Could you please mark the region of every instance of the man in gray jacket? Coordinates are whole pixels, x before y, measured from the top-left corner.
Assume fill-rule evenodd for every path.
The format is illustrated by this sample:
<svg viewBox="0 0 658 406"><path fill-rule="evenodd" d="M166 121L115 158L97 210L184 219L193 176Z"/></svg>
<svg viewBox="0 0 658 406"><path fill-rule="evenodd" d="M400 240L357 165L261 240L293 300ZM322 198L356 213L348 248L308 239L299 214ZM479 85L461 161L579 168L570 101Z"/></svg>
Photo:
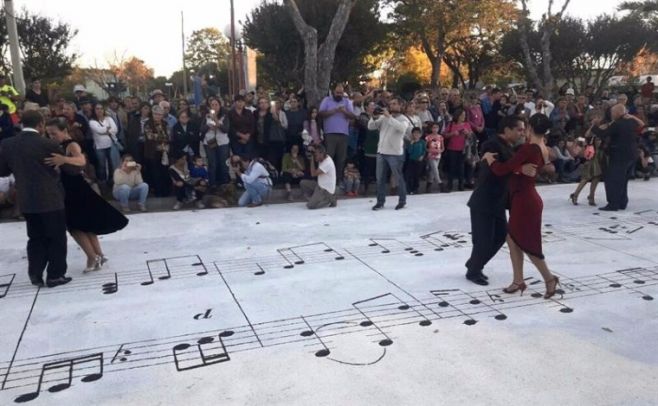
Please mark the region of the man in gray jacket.
<svg viewBox="0 0 658 406"><path fill-rule="evenodd" d="M64 207L64 193L58 172L53 168L45 164L45 159L56 153L62 153L58 143L42 136L45 128L43 116L37 111L28 111L23 114L22 121L24 129L18 136L5 140L0 145L0 176L7 176L13 173L16 179L17 199L22 212L26 220L28 239L27 249L28 255L28 273L32 284L39 287L44 286L43 273L47 266L47 287L53 287L69 283L72 279L65 276L67 269L66 257L67 253L66 219Z"/></svg>
<svg viewBox="0 0 658 406"><path fill-rule="evenodd" d="M376 169L377 187L377 203L372 209L376 211L384 207L385 199L387 192L387 175L389 168L398 186L399 203L394 210L399 210L405 207L406 203L406 186L402 172L405 157L404 152L404 138L410 125L410 121L400 114L402 107L400 98L394 98L389 101L388 109L384 109L381 115L377 118L372 117L368 123L368 130L379 130L379 141L377 151Z"/></svg>

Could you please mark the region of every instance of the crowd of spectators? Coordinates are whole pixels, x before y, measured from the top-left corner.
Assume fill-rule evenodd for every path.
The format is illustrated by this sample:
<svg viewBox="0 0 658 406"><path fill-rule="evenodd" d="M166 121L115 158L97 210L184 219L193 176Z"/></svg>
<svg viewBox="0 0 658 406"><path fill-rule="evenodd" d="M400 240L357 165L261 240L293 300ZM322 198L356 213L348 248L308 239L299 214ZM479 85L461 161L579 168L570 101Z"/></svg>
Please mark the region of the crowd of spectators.
<svg viewBox="0 0 658 406"><path fill-rule="evenodd" d="M382 176L395 188L404 182L410 194L433 191L448 192L472 188L480 159L478 145L495 134L499 121L505 116L516 115L527 119L537 112L546 113L553 125L547 140L554 169L541 173L540 182L580 182L591 169L589 150L595 143L591 128L610 120L609 107L622 102L639 123L637 164L630 176L649 180L656 170L656 124L658 117L653 84L649 77L637 94L595 92L591 87L579 94L566 86L553 101L532 89L503 89L487 87L481 91L453 89L422 90L403 98L381 89L351 89L338 84L317 106L308 105L303 91L267 91L260 86L255 92L242 92L231 99L210 95L197 106L185 99L168 100L161 90L153 90L147 99L130 96L99 101L81 85L74 86L72 97L58 97L51 103L38 80L34 80L24 98L0 76L0 140L14 136L20 128L21 111L38 110L47 118L58 117L67 123L71 135L81 146L90 163L84 174L88 182L117 201L124 211L130 211L132 200L141 211L147 210L147 196L176 196L175 210L192 203L198 210L207 206L207 196L233 194L235 198L226 198L242 206L256 207L268 199L273 188L285 188L288 200L294 200L296 195L307 196L310 209L335 205L338 191L349 197L369 194L371 185L377 180L378 162L387 141L380 138L382 126L373 124L395 104L400 104L395 121L405 129L402 155L386 156ZM13 206L13 180L0 178L0 206Z"/></svg>

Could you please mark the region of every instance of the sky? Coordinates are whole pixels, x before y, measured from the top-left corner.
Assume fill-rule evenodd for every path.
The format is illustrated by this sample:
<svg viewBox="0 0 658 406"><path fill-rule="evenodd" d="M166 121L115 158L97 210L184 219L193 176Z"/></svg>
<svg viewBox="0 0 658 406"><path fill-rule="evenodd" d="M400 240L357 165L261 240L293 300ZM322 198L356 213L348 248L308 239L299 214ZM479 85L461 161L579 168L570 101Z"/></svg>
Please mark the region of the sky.
<svg viewBox="0 0 658 406"><path fill-rule="evenodd" d="M185 17L185 35L189 36L194 30L212 26L223 32L230 20L230 0L113 0L98 2L90 2L78 0L14 0L14 6L17 11L24 7L31 11L68 23L79 31L70 49L80 55L77 64L83 67L94 66L105 67L108 60L113 60L114 53L128 57L135 56L145 61L148 66L154 68L156 76L168 76L173 72L181 68L181 10ZM571 0L567 14L587 19L603 13L613 13L622 0L596 0L596 7L592 7L593 0ZM260 4L263 0L235 0L235 19L244 21L250 10ZM549 0L528 0L534 18L539 17L546 8ZM557 7L561 6L562 0L556 0Z"/></svg>

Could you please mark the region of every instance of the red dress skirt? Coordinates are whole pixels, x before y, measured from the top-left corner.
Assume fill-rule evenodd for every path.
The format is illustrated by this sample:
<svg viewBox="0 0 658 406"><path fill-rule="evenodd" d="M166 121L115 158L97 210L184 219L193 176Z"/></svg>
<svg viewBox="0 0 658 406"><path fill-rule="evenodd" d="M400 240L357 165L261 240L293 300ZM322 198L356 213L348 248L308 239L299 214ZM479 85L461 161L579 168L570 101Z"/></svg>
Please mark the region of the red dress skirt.
<svg viewBox="0 0 658 406"><path fill-rule="evenodd" d="M538 172L544 164L544 160L541 148L538 144L524 144L508 162L494 162L491 167L492 172L498 176L503 176L512 172L508 185L510 201L510 213L508 231L509 235L522 251L533 256L543 259L541 230L542 222L543 201L537 192L535 186L535 178L526 176L520 173L521 167L528 163L537 165Z"/></svg>

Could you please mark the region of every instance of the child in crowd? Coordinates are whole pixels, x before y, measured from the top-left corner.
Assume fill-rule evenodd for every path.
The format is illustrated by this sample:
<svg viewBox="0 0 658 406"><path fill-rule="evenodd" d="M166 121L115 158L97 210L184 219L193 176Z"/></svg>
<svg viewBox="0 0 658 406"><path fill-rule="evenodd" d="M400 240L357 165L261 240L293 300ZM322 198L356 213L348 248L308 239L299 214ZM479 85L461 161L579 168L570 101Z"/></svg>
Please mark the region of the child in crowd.
<svg viewBox="0 0 658 406"><path fill-rule="evenodd" d="M198 183L201 186L209 186L209 173L204 163L204 159L199 156L194 156L193 164L190 169L190 176L194 182Z"/></svg>
<svg viewBox="0 0 658 406"><path fill-rule="evenodd" d="M419 182L422 173L423 167L423 161L426 154L426 144L425 140L421 139L421 129L418 127L413 127L411 134L411 138L409 143L406 147L406 150L408 159L405 171L405 180L410 194L418 194Z"/></svg>
<svg viewBox="0 0 658 406"><path fill-rule="evenodd" d="M431 132L426 137L427 161L428 173L426 189L426 193L430 193L433 184L438 184L442 192L443 190L443 185L440 178L439 167L441 156L444 150L444 137L439 133L441 127L438 123L434 123L431 127Z"/></svg>
<svg viewBox="0 0 658 406"><path fill-rule="evenodd" d="M355 197L358 195L358 191L360 186L360 171L356 166L355 162L351 160L347 162L343 177L344 181L344 185L346 196Z"/></svg>
<svg viewBox="0 0 658 406"><path fill-rule="evenodd" d="M174 210L178 210L186 203L191 203L196 201L196 206L199 210L205 208L202 199L207 187L200 184L202 180L198 178L192 178L187 161L187 156L183 153L179 153L174 157L175 161L169 168L169 172L174 188L177 201L173 208Z"/></svg>
<svg viewBox="0 0 658 406"><path fill-rule="evenodd" d="M585 186L590 182L590 191L588 197L588 202L590 206L596 206L595 195L597 186L601 179L606 159L602 147L602 139L598 137L590 137L590 140L585 148L583 155L585 162L582 169L580 181L574 193L570 194L570 199L573 205L578 205L578 196ZM587 134L589 137L591 127Z"/></svg>

